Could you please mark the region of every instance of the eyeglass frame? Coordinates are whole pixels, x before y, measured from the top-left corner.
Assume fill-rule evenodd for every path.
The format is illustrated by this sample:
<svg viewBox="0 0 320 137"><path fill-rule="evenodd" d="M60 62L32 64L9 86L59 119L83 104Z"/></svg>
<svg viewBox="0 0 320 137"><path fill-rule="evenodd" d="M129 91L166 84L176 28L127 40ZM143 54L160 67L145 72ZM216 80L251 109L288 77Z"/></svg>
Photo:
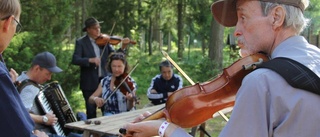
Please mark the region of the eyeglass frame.
<svg viewBox="0 0 320 137"><path fill-rule="evenodd" d="M13 16L14 21L17 23L16 28L16 32L14 33L18 33L22 30L22 26L20 22ZM10 16L7 16L3 18L1 18L1 20L5 20L9 19L12 15L8 15Z"/></svg>

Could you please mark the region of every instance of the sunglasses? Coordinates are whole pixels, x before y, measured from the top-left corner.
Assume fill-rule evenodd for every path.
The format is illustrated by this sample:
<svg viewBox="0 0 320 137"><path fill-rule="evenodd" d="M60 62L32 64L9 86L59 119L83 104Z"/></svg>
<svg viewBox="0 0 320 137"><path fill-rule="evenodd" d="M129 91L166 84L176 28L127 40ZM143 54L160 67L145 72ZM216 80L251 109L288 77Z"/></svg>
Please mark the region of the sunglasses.
<svg viewBox="0 0 320 137"><path fill-rule="evenodd" d="M18 33L22 30L22 26L20 22L14 17L14 21L15 21L17 25L16 28L16 32L14 33ZM9 19L12 15L8 15L10 16L7 16L3 18L1 18L1 20L5 20Z"/></svg>
<svg viewBox="0 0 320 137"><path fill-rule="evenodd" d="M117 59L124 59L125 57L126 56L122 53L115 53L110 56L110 57L112 60Z"/></svg>

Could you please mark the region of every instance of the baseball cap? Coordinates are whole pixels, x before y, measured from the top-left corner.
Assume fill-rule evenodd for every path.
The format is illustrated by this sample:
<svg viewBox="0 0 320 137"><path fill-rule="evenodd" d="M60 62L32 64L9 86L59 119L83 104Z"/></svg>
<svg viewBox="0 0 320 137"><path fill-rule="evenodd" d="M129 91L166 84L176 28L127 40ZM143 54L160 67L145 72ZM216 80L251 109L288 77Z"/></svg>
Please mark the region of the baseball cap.
<svg viewBox="0 0 320 137"><path fill-rule="evenodd" d="M38 65L43 68L45 68L51 72L54 73L62 72L62 68L61 70L57 65L56 67L56 60L55 56L51 53L46 51L47 52L44 52L37 54L34 58L32 62L33 65Z"/></svg>
<svg viewBox="0 0 320 137"><path fill-rule="evenodd" d="M216 2L214 2L211 6L211 11L216 21L220 23L222 25L226 27L231 27L236 25L237 21L237 13L236 6L237 0L220 0ZM308 5L307 0L256 0L258 1L269 2L282 4L289 5L299 8L302 11L304 11Z"/></svg>
<svg viewBox="0 0 320 137"><path fill-rule="evenodd" d="M86 19L85 24L83 25L85 25L83 29L81 30L84 32L85 32L87 28L93 26L93 25L103 23L103 22L104 21L100 22L96 19L93 17L89 17L91 18Z"/></svg>

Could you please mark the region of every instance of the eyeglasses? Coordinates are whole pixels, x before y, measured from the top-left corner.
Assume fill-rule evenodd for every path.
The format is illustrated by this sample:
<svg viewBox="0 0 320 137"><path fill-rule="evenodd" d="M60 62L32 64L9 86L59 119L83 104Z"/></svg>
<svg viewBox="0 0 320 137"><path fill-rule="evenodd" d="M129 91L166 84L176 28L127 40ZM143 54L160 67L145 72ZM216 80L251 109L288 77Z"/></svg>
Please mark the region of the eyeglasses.
<svg viewBox="0 0 320 137"><path fill-rule="evenodd" d="M18 33L22 30L22 26L20 22L14 17L14 21L15 21L17 25L16 26L16 32L14 33ZM12 15L8 15L10 16L7 16L3 18L1 18L1 20L5 20L9 19Z"/></svg>
<svg viewBox="0 0 320 137"><path fill-rule="evenodd" d="M16 29L16 33L18 33L22 30L22 26L20 22L15 18L13 19L15 20L17 24Z"/></svg>

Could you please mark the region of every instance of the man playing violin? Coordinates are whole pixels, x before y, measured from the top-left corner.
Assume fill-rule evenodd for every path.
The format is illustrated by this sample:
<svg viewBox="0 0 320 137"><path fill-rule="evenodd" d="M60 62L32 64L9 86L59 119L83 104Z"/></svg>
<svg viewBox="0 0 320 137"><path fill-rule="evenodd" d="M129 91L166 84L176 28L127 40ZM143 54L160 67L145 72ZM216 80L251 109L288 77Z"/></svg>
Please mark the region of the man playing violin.
<svg viewBox="0 0 320 137"><path fill-rule="evenodd" d="M320 136L319 126L320 116L320 107L312 107L320 102L320 96L299 88L292 87L284 78L274 71L265 68L261 68L254 71L245 76L239 89L236 96L235 103L230 119L227 124L221 132L219 137L311 137ZM303 31L309 21L304 17L303 12L309 5L309 0L220 0L212 4L211 9L214 19L224 26L229 27L235 26L234 36L238 38L238 45L240 49L240 56L245 57L260 52L264 52L272 59L279 57L285 57L297 61L307 67L319 77L320 75L320 49L313 45L309 44L305 38L298 35ZM190 136L186 131L178 126L178 125L161 120L156 120L137 122L144 116L140 116L134 123L130 123L124 126L127 131L125 136L144 137L157 135L170 137ZM305 75L305 71L301 71L301 75ZM313 83L312 79L306 83Z"/></svg>
<svg viewBox="0 0 320 137"><path fill-rule="evenodd" d="M87 101L91 95L96 89L101 79L107 75L108 73L104 67L106 64L109 55L113 52L115 52L114 48L111 45L107 43L103 46L98 46L95 40L101 35L100 26L100 22L96 19L90 16L85 22L85 27L81 30L87 34L76 40L74 54L73 52L72 64L80 66L80 88L82 91L86 106L86 110L87 118L96 118L96 104L91 104ZM124 52L126 47L131 41L127 38L123 39L121 48L118 49L118 52Z"/></svg>
<svg viewBox="0 0 320 137"><path fill-rule="evenodd" d="M131 76L123 77L127 73L128 69L128 64L124 54L120 52L121 53L111 53L109 61L107 65L107 70L112 73L110 74L112 75L108 75L101 80L101 82L94 93L90 96L89 100L90 102L95 104L99 107L103 107L104 109L103 116L107 116L120 113L125 112L132 110L134 110L134 98L137 87L137 85L133 78ZM121 89L122 87L121 86L125 87L125 84L128 85L128 89L124 88L125 89Z"/></svg>

